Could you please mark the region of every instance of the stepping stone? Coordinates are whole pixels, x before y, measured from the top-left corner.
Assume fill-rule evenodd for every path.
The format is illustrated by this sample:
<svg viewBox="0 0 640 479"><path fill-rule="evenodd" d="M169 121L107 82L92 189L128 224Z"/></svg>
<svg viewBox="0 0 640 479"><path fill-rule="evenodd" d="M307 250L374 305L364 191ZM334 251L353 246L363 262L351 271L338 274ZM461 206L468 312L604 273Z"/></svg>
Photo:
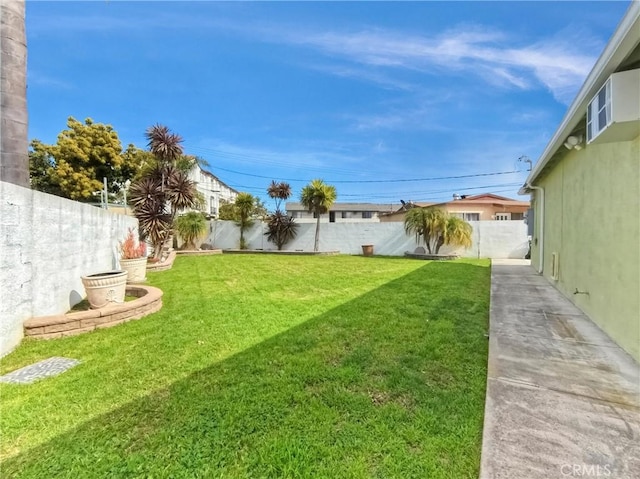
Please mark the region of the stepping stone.
<svg viewBox="0 0 640 479"><path fill-rule="evenodd" d="M71 359L60 357L53 357L19 369L0 377L0 382L19 384L29 384L44 378L58 375L80 363L80 360Z"/></svg>

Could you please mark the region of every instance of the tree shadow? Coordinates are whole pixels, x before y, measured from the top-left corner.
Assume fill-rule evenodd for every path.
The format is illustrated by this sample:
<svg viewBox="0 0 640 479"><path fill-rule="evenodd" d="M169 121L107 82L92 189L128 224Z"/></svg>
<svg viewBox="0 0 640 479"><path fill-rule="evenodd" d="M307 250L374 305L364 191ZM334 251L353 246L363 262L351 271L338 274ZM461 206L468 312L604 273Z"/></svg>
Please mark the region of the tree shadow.
<svg viewBox="0 0 640 479"><path fill-rule="evenodd" d="M341 477L478 477L485 388L489 305L489 268L463 263L428 263L423 267L235 355L89 421L3 463L4 477Z"/></svg>

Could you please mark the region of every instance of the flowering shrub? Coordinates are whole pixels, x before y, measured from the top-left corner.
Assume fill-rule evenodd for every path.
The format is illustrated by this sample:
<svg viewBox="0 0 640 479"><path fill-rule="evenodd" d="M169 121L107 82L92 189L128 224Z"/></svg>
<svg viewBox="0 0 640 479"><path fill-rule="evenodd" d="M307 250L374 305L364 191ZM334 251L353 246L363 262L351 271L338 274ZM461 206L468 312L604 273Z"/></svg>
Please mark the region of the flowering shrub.
<svg viewBox="0 0 640 479"><path fill-rule="evenodd" d="M147 256L146 255L146 244L143 242L138 242L135 234L133 228L129 228L128 233L124 241L119 241L120 250L122 259L135 259Z"/></svg>

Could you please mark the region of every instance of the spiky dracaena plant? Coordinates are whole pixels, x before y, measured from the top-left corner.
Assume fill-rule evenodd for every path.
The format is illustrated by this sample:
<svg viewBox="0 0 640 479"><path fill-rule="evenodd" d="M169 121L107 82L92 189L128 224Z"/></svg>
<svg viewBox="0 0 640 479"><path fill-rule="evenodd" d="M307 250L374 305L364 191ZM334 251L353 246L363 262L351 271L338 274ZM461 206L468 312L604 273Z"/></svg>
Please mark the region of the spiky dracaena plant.
<svg viewBox="0 0 640 479"><path fill-rule="evenodd" d="M292 193L289 183L272 181L267 190L268 195L275 200L276 206L275 212L267 217L267 226L268 230L265 234L270 242L275 243L278 249L281 250L285 244L292 240L296 237L297 233L298 224L295 223L293 218L288 216L280 210L282 202L290 197Z"/></svg>
<svg viewBox="0 0 640 479"><path fill-rule="evenodd" d="M175 166L176 161L182 156L183 152L182 144L183 140L180 135L171 132L167 126L157 124L150 127L146 130L145 135L148 141L147 145L149 149L159 162L165 164L172 164Z"/></svg>
<svg viewBox="0 0 640 479"><path fill-rule="evenodd" d="M154 258L160 258L165 241L170 237L177 212L182 209L192 208L197 205L197 191L194 184L184 172L175 167L175 162L182 155L181 136L170 132L167 127L160 125L155 125L146 131L149 149L157 159L157 165L131 186L130 194L134 215L138 218L141 230L151 241L154 247Z"/></svg>
<svg viewBox="0 0 640 479"><path fill-rule="evenodd" d="M267 226L268 230L265 234L268 240L277 246L278 250L282 250L285 245L296 237L297 233L297 229L299 225L295 223L293 218L280 211L277 211L269 216L267 222Z"/></svg>
<svg viewBox="0 0 640 479"><path fill-rule="evenodd" d="M273 180L267 189L268 196L275 200L276 206L276 211L280 211L280 207L283 200L287 200L292 194L291 186L286 182L277 182Z"/></svg>

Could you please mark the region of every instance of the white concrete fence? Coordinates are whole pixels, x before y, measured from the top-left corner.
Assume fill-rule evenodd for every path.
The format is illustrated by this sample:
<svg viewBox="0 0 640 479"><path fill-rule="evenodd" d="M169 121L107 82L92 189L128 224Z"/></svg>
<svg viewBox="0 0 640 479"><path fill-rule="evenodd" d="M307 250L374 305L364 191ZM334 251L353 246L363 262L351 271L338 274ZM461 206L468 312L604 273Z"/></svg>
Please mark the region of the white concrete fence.
<svg viewBox="0 0 640 479"><path fill-rule="evenodd" d="M344 254L362 254L362 244L374 244L374 254L394 256L401 256L407 251L413 252L418 245L413 235L406 235L402 222L387 222L383 223L323 223L320 227L320 242L319 249L323 251L338 251ZM523 258L528 250L527 225L522 221L477 221L469 223L473 226L472 246L468 249L442 247L441 253L456 252L464 257L483 258ZM205 241L220 249L231 249L239 247L239 228L232 221L214 221L209 223L209 233ZM316 224L300 223L296 239L285 246L287 250L313 251ZM267 229L265 224L258 222L244 234L250 249L275 250L276 246L268 241L264 233Z"/></svg>
<svg viewBox="0 0 640 479"><path fill-rule="evenodd" d="M32 317L64 313L85 296L81 276L116 268L119 255L117 251L118 241L124 238L129 227L137 227L137 219L113 213L89 205L24 188L0 181L0 356L4 355L19 343L23 335L23 322Z"/></svg>

